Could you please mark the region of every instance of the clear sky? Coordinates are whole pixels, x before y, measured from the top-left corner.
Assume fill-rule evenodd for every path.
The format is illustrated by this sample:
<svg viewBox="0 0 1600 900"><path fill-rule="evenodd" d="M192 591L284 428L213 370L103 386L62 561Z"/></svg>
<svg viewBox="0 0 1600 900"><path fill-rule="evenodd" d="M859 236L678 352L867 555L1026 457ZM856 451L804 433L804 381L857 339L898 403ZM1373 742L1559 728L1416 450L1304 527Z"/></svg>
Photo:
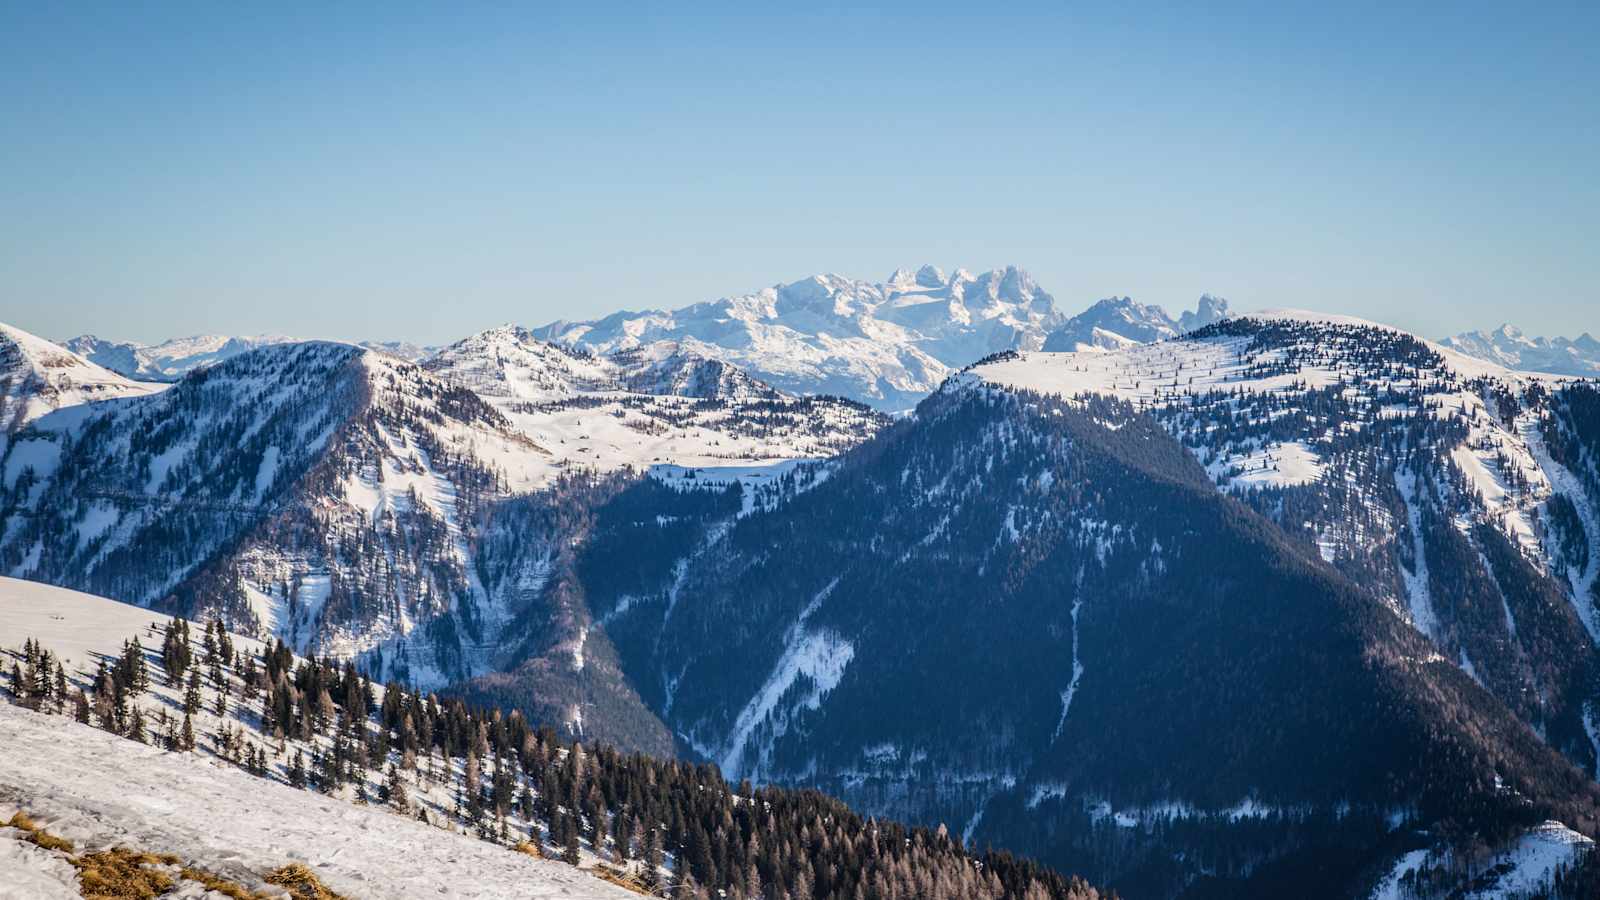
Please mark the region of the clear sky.
<svg viewBox="0 0 1600 900"><path fill-rule="evenodd" d="M1182 308L1206 290L1229 297L1237 309L1293 305L1367 316L1436 336L1511 320L1538 334L1600 330L1600 4L1486 4L1172 4L1109 12L1106 4L920 4L871 10L820 4L612 7L596 4L309 4L55 4L0 0L0 319L55 338L85 332L144 341L208 331L442 342L497 323L592 317L621 308L672 307L827 271L880 280L897 266L1025 266L1071 312L1111 293Z"/></svg>

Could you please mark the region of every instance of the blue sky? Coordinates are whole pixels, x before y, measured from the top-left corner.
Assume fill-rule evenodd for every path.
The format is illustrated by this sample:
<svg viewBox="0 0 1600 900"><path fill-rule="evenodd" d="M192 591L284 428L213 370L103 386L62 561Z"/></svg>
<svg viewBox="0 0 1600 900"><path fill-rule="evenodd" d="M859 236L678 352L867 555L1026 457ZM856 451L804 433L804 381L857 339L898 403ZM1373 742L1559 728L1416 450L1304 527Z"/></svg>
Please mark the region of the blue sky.
<svg viewBox="0 0 1600 900"><path fill-rule="evenodd" d="M1536 333L1600 332L1600 53L1600 7L1589 5L1284 5L983 5L756 10L754 4L696 7L352 5L237 11L232 4L66 5L0 1L0 319L55 338L85 332L146 341L206 331L443 342L494 324L596 316L619 308L672 307L827 271L877 279L899 266L1024 266L1072 312L1112 293L1182 308L1206 290L1230 297L1236 309L1292 305L1373 317L1435 336L1511 320Z"/></svg>

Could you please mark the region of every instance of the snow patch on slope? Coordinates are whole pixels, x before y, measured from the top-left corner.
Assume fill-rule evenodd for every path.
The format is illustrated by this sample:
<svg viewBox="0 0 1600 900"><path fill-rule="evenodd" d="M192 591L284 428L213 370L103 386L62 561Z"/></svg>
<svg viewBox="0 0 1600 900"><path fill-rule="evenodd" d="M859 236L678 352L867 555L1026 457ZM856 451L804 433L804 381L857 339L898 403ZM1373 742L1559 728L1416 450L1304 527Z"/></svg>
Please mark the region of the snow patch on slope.
<svg viewBox="0 0 1600 900"><path fill-rule="evenodd" d="M838 684L854 655L853 644L830 630L807 631L806 622L837 585L839 580L835 578L810 601L785 636L785 650L765 682L737 717L721 766L726 778L734 780L748 773L745 766L753 732L764 723L771 723L771 735L765 745L758 749L758 758L751 770L758 770L774 740L786 732L789 715L804 709L819 709L822 698ZM778 705L803 676L810 686L791 709L780 710Z"/></svg>

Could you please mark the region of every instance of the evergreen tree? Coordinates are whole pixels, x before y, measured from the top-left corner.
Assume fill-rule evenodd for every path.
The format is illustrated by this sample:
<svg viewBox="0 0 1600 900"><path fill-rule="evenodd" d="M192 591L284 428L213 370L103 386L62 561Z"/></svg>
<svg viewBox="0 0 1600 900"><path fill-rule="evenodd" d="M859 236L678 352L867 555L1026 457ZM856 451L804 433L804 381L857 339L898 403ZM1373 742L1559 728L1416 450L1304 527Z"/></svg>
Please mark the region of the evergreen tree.
<svg viewBox="0 0 1600 900"><path fill-rule="evenodd" d="M580 861L580 847L578 831L575 825L569 827L567 833L562 854L562 860L572 866L578 866Z"/></svg>
<svg viewBox="0 0 1600 900"><path fill-rule="evenodd" d="M192 715L200 712L203 704L199 674L196 670L190 674L183 702L183 707L186 714Z"/></svg>
<svg viewBox="0 0 1600 900"><path fill-rule="evenodd" d="M388 769L386 781L384 787L384 801L401 813L409 811L409 799L400 772L395 764L391 763Z"/></svg>
<svg viewBox="0 0 1600 900"><path fill-rule="evenodd" d="M289 784L296 788L305 789L308 777L304 759L303 751L297 749L288 772Z"/></svg>

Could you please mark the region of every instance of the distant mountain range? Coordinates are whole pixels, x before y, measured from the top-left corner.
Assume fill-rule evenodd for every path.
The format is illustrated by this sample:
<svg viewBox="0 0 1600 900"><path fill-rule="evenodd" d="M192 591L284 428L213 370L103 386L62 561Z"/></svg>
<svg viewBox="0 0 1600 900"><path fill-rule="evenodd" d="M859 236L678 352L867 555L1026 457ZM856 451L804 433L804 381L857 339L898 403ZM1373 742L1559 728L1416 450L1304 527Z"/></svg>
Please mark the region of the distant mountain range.
<svg viewBox="0 0 1600 900"><path fill-rule="evenodd" d="M1467 332L1442 340L1441 344L1459 352L1496 363L1511 369L1593 378L1600 377L1600 341L1586 332L1575 339L1538 337L1530 337L1514 326L1506 324L1495 330Z"/></svg>
<svg viewBox="0 0 1600 900"><path fill-rule="evenodd" d="M190 371L217 363L257 348L274 344L295 343L298 339L277 335L238 336L202 335L173 339L151 345L104 339L90 333L61 342L63 347L104 368L134 380L158 382L174 381ZM383 342L363 341L358 346L416 362L430 353L434 349L404 342Z"/></svg>
<svg viewBox="0 0 1600 900"><path fill-rule="evenodd" d="M1229 317L1228 300L1202 293L1195 309L1172 316L1163 308L1124 296L1102 299L1076 315L1067 315L1027 272L1014 266L976 274L926 265L916 270L900 268L880 283L828 273L740 295L669 310L623 311L595 320L557 321L533 328L501 327L522 332L526 338L608 356L625 351L655 358L718 360L790 395L835 394L894 413L909 410L951 374L977 358L1004 350L1119 350L1135 344L1171 339ZM201 335L146 345L82 335L61 344L88 361L135 381L170 382L191 371L261 346L295 341L280 335L235 336ZM1600 341L1585 333L1576 339L1529 337L1510 324L1493 331L1467 332L1439 341L1444 347L1515 370L1600 378ZM355 345L414 362L422 362L443 348L403 342L362 341Z"/></svg>

